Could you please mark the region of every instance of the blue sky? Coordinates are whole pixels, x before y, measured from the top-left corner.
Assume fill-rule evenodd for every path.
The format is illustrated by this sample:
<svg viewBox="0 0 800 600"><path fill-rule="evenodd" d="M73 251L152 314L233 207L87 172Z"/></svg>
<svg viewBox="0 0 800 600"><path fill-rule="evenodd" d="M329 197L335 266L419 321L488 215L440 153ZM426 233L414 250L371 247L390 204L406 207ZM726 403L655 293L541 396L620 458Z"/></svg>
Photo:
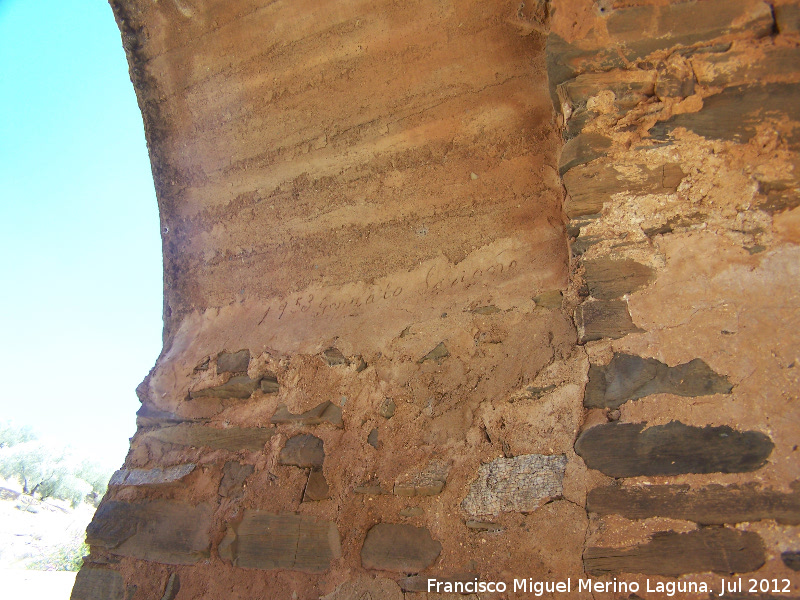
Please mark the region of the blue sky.
<svg viewBox="0 0 800 600"><path fill-rule="evenodd" d="M112 465L120 465L127 451L128 439L135 431L135 413L139 405L134 390L158 357L161 338L161 248L157 208L141 120L118 31L109 5L101 0L0 0L0 250L3 258L0 273L0 419L33 425L44 437L65 444Z"/></svg>

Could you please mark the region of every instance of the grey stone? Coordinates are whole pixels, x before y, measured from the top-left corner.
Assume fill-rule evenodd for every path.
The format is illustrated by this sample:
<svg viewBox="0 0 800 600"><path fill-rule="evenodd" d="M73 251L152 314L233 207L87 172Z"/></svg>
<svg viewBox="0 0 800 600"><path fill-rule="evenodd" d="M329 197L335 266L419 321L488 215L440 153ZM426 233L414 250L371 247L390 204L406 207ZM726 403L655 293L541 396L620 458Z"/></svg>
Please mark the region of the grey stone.
<svg viewBox="0 0 800 600"><path fill-rule="evenodd" d="M266 372L262 378L260 382L260 386L262 393L267 394L271 394L279 392L280 386L277 377L274 373L270 372Z"/></svg>
<svg viewBox="0 0 800 600"><path fill-rule="evenodd" d="M585 272L585 280L591 296L599 300L609 300L617 298L637 290L649 284L654 279L654 269L630 259L615 260L607 258L601 258L582 262Z"/></svg>
<svg viewBox="0 0 800 600"><path fill-rule="evenodd" d="M194 390L189 393L191 399L208 398L229 399L227 398L242 399L248 399L259 386L260 379L252 379L245 375L243 376L235 376L225 383L220 385L198 390Z"/></svg>
<svg viewBox="0 0 800 600"><path fill-rule="evenodd" d="M271 419L271 423L275 424L296 423L309 426L318 425L324 423L328 423L337 427L343 427L342 409L329 401L324 401L315 407L301 414L294 414L289 411L285 404L279 405Z"/></svg>
<svg viewBox="0 0 800 600"><path fill-rule="evenodd" d="M728 87L719 94L705 98L703 109L695 113L687 113L676 115L665 121L656 123L650 130L650 134L654 139L667 140L675 128L683 127L708 139L718 139L746 143L755 136L757 128L764 120L765 116L772 115L779 119L800 121L800 83L772 83L761 85ZM782 135L792 149L800 148L800 128L796 128Z"/></svg>
<svg viewBox="0 0 800 600"><path fill-rule="evenodd" d="M233 353L222 353L218 355L217 362L217 373L246 373L248 369L250 360L250 352L246 348Z"/></svg>
<svg viewBox="0 0 800 600"><path fill-rule="evenodd" d="M233 496L242 490L244 482L254 471L254 466L250 464L243 464L236 461L227 461L223 468L223 475L218 492L220 496L227 497Z"/></svg>
<svg viewBox="0 0 800 600"><path fill-rule="evenodd" d="M202 425L191 425L185 424L172 427L167 427L150 432L145 435L145 439L155 439L162 442L195 447L207 447L232 451L247 450L260 452L275 433L275 428L236 428L218 429Z"/></svg>
<svg viewBox="0 0 800 600"><path fill-rule="evenodd" d="M627 165L633 168L623 172L616 170L606 158L574 167L565 174L563 180L569 196L563 208L570 219L593 214L601 213L605 203L611 202L614 194L625 193L630 195L665 194L675 193L683 175L677 163L669 163L656 167L651 167L644 165Z"/></svg>
<svg viewBox="0 0 800 600"><path fill-rule="evenodd" d="M169 577L163 594L161 600L174 600L178 593L180 589L180 582L179 577L177 573L172 573Z"/></svg>
<svg viewBox="0 0 800 600"><path fill-rule="evenodd" d="M402 517L410 518L422 516L424 515L424 510L420 507L407 507L399 511L399 515Z"/></svg>
<svg viewBox="0 0 800 600"><path fill-rule="evenodd" d="M394 495L407 497L416 496L425 496L436 495L440 493L445 485L449 469L446 463L434 460L429 463L423 470L400 477L394 486L393 491Z"/></svg>
<svg viewBox="0 0 800 600"><path fill-rule="evenodd" d="M386 419L392 418L395 412L396 408L396 404L392 399L388 398L384 398L380 405L378 409L378 414Z"/></svg>
<svg viewBox="0 0 800 600"><path fill-rule="evenodd" d="M694 359L689 362L671 367L655 359L649 359L627 354L615 353L610 363L605 366L590 366L589 377L584 398L584 406L591 408L616 408L628 401L642 398L652 394L667 393L687 397L693 397L717 394L730 394L733 388L726 377L718 375L702 359Z"/></svg>
<svg viewBox="0 0 800 600"><path fill-rule="evenodd" d="M800 4L788 4L774 7L776 22L776 26L779 33L784 34L796 34L800 33Z"/></svg>
<svg viewBox="0 0 800 600"><path fill-rule="evenodd" d="M170 412L157 409L147 404L143 404L137 412L136 423L138 427L147 427L171 425L189 421L190 419L183 418Z"/></svg>
<svg viewBox="0 0 800 600"><path fill-rule="evenodd" d="M751 484L711 485L693 490L687 485L607 486L592 489L587 496L587 511L603 515L618 514L630 520L640 520L655 517L662 517L692 521L704 525L733 524L771 519L783 525L800 525L800 484L794 483L792 492L785 493Z"/></svg>
<svg viewBox="0 0 800 600"><path fill-rule="evenodd" d="M764 465L774 446L770 438L761 432L751 431L738 431L726 426L714 427L693 427L674 421L667 424L645 428L645 423L626 423L612 422L594 426L584 431L576 441L575 450L583 459L589 468L596 469L612 477L624 477L672 475L691 473L734 473L755 471Z"/></svg>
<svg viewBox="0 0 800 600"><path fill-rule="evenodd" d="M282 569L312 573L325 572L330 566L330 562L341 556L341 550L339 533L334 522L316 521L313 517L290 514L272 514L257 510L245 509L241 523L228 525L227 533L219 548L220 556L238 567L267 570Z"/></svg>
<svg viewBox="0 0 800 600"><path fill-rule="evenodd" d="M472 516L485 515L497 515L503 512L531 512L549 500L561 496L563 489L563 478L567 462L566 455L547 455L531 454L508 458L499 458L489 463L480 466L477 479L471 484L469 492L461 504L462 509Z"/></svg>
<svg viewBox="0 0 800 600"><path fill-rule="evenodd" d="M193 564L209 556L210 540L209 533L214 507L209 503L194 505L177 501L156 500L148 502L132 503L112 501L102 503L87 529L87 544L101 547L114 554L168 564Z"/></svg>
<svg viewBox="0 0 800 600"><path fill-rule="evenodd" d="M612 143L611 138L595 133L588 133L579 135L565 143L562 148L559 160L559 174L562 176L568 171L574 167L591 162L598 158L605 156Z"/></svg>
<svg viewBox="0 0 800 600"><path fill-rule="evenodd" d="M627 302L623 300L599 300L585 302L577 307L575 313L575 320L578 330L578 337L579 343L607 338L615 339L623 337L628 334L642 331L633 322L629 312Z"/></svg>
<svg viewBox="0 0 800 600"><path fill-rule="evenodd" d="M669 531L655 533L648 542L630 548L588 547L584 553L584 568L587 574L598 576L619 573L639 573L674 577L689 573L715 572L724 574L753 572L760 568L766 560L764 545L759 535L753 532L716 527L710 527L684 533Z"/></svg>
<svg viewBox="0 0 800 600"><path fill-rule="evenodd" d="M176 482L181 480L195 470L196 465L192 463L186 463L162 468L160 467L149 469L121 469L114 473L114 474L109 482L109 486L119 486L123 485L130 486L162 485Z"/></svg>
<svg viewBox="0 0 800 600"><path fill-rule="evenodd" d="M279 458L279 463L283 465L289 465L304 468L313 468L320 469L323 465L325 454L322 440L310 434L301 434L288 439L280 453Z"/></svg>
<svg viewBox="0 0 800 600"><path fill-rule="evenodd" d="M440 342L437 346L419 360L418 363L423 363L427 361L435 361L440 363L441 361L450 355L450 354L444 343L445 342Z"/></svg>
<svg viewBox="0 0 800 600"><path fill-rule="evenodd" d="M339 349L331 347L323 351L322 356L323 360L330 366L346 365L350 363L347 359Z"/></svg>
<svg viewBox="0 0 800 600"><path fill-rule="evenodd" d="M320 470L311 470L308 478L303 497L303 502L324 500L330 497L330 489L322 471Z"/></svg>
<svg viewBox="0 0 800 600"><path fill-rule="evenodd" d="M533 299L537 307L544 308L550 310L556 310L561 308L563 297L561 290L552 290L541 293L533 298Z"/></svg>
<svg viewBox="0 0 800 600"><path fill-rule="evenodd" d="M368 435L367 442L373 447L377 449L379 446L379 433L377 428L373 428Z"/></svg>
<svg viewBox="0 0 800 600"><path fill-rule="evenodd" d="M500 531L502 527L498 524L493 522L486 521L472 520L467 520L465 524L467 528L482 531Z"/></svg>
<svg viewBox="0 0 800 600"><path fill-rule="evenodd" d="M374 578L366 576L361 576L345 582L338 586L334 592L319 599L322 600L404 600L405 596L399 586L391 579L378 577Z"/></svg>
<svg viewBox="0 0 800 600"><path fill-rule="evenodd" d="M785 566L794 571L800 571L800 551L785 551L781 553L781 559Z"/></svg>
<svg viewBox="0 0 800 600"><path fill-rule="evenodd" d="M74 585L71 593L70 600L123 600L125 596L125 586L122 576L119 572L110 569L90 567L84 565L76 576Z"/></svg>
<svg viewBox="0 0 800 600"><path fill-rule="evenodd" d="M405 573L417 573L432 565L441 552L442 547L440 543L432 538L429 531L425 528L418 528L410 525L400 524L379 523L371 528L368 532L361 551L361 560L363 568L393 571Z"/></svg>

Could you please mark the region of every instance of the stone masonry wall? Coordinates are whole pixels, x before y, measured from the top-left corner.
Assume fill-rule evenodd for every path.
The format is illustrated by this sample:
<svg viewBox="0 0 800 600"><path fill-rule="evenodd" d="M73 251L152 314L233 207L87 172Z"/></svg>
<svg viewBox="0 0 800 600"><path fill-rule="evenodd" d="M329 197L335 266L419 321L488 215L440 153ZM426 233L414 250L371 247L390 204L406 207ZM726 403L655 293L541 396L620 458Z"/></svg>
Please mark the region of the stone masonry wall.
<svg viewBox="0 0 800 600"><path fill-rule="evenodd" d="M707 582L715 594L731 574L791 581L785 598L800 596L800 469L796 447L800 358L800 4L757 0L485 2L474 0L267 2L260 0L112 0L145 123L161 214L165 272L165 349L137 391L142 402L130 451L86 533L91 550L73 588L72 600L230 598L445 600L463 595L426 593L426 578L453 581L565 580ZM575 598L617 598L628 594L581 592ZM480 598L526 598L531 594L509 592Z"/></svg>

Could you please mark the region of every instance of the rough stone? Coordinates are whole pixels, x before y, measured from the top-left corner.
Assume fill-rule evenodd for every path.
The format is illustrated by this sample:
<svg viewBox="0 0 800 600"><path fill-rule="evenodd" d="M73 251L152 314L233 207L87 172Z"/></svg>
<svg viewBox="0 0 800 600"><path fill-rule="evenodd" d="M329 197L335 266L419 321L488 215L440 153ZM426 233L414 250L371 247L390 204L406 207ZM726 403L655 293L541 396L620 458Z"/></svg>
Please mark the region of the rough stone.
<svg viewBox="0 0 800 600"><path fill-rule="evenodd" d="M471 484L469 492L461 504L463 510L471 515L497 515L502 512L531 512L549 500L561 496L563 489L563 479L567 461L566 456L530 454L509 458L501 458L480 466L477 479Z"/></svg>
<svg viewBox="0 0 800 600"><path fill-rule="evenodd" d="M550 290L534 297L534 301L537 307L544 308L548 310L556 310L561 308L563 299L563 293L559 290Z"/></svg>
<svg viewBox="0 0 800 600"><path fill-rule="evenodd" d="M705 98L703 109L695 113L685 113L674 116L667 120L655 124L650 130L651 137L658 140L667 140L676 128L682 127L709 139L717 139L746 143L755 136L757 126L763 123L766 117L770 117L800 121L800 83L771 83L761 85L729 87L718 94ZM792 149L800 148L800 128L793 128L790 132L782 135Z"/></svg>
<svg viewBox="0 0 800 600"><path fill-rule="evenodd" d="M598 158L605 156L613 141L608 137L600 134L592 133L587 133L576 136L565 143L561 151L559 161L559 174L562 176L568 171L574 167L586 164L591 162Z"/></svg>
<svg viewBox="0 0 800 600"><path fill-rule="evenodd" d="M279 392L280 386L276 375L271 372L266 372L260 382L260 386L262 393L267 394L271 394Z"/></svg>
<svg viewBox="0 0 800 600"><path fill-rule="evenodd" d="M623 337L628 334L642 331L633 322L629 312L627 302L623 300L600 300L585 302L577 307L575 313L575 321L578 328L578 338L580 343L608 338L615 339Z"/></svg>
<svg viewBox="0 0 800 600"><path fill-rule="evenodd" d="M765 562L765 549L761 538L754 532L744 532L726 528L711 527L685 533L667 532L656 532L647 543L628 548L591 547L584 552L584 565L587 574L599 576L624 572L669 576L673 577L689 573L713 572L723 574L752 572L760 568Z"/></svg>
<svg viewBox="0 0 800 600"><path fill-rule="evenodd" d="M340 350L336 348L329 348L323 351L322 356L323 360L330 366L335 366L346 365L350 363Z"/></svg>
<svg viewBox="0 0 800 600"><path fill-rule="evenodd" d="M379 523L368 530L361 552L361 558L362 566L366 569L372 569L394 571L405 573L418 573L432 565L441 552L442 547L440 543L432 538L427 528L418 528L410 525L400 524Z"/></svg>
<svg viewBox="0 0 800 600"><path fill-rule="evenodd" d="M283 465L288 465L306 468L318 469L322 468L325 456L322 440L310 434L301 434L288 439L279 456L279 463Z"/></svg>
<svg viewBox="0 0 800 600"><path fill-rule="evenodd" d="M166 584L161 600L174 600L176 597L180 589L180 581L179 577L177 573L171 573Z"/></svg>
<svg viewBox="0 0 800 600"><path fill-rule="evenodd" d="M425 496L436 495L441 492L445 485L449 469L447 465L443 462L433 460L423 470L415 473L404 475L395 483L393 491L395 495L408 497L415 496Z"/></svg>
<svg viewBox="0 0 800 600"><path fill-rule="evenodd" d="M653 269L630 259L615 260L607 258L594 259L582 262L585 269L585 280L592 297L599 300L611 300L632 292L650 283L655 275Z"/></svg>
<svg viewBox="0 0 800 600"><path fill-rule="evenodd" d="M775 7L776 26L779 33L784 34L796 34L800 33L800 5L796 4L787 4Z"/></svg>
<svg viewBox="0 0 800 600"><path fill-rule="evenodd" d="M196 465L192 463L177 465L162 468L160 467L149 469L121 469L113 474L109 482L109 486L133 486L160 485L172 483L179 481L195 470Z"/></svg>
<svg viewBox="0 0 800 600"><path fill-rule="evenodd" d="M208 503L193 505L179 501L156 500L148 502L132 503L109 501L102 503L87 530L87 544L101 547L114 554L169 564L193 564L209 556L210 540L209 533L214 507Z"/></svg>
<svg viewBox="0 0 800 600"><path fill-rule="evenodd" d="M218 355L217 362L217 373L246 373L248 369L250 360L250 351L246 349L231 353L222 353Z"/></svg>
<svg viewBox="0 0 800 600"><path fill-rule="evenodd" d="M774 446L769 437L762 433L754 431L738 431L726 426L714 427L693 427L674 421L667 424L647 428L645 423L606 423L589 428L582 433L575 444L575 450L584 460L589 468L596 469L612 477L625 477L665 475L673 475L687 473L727 473L750 472L758 469L764 465Z"/></svg>
<svg viewBox="0 0 800 600"><path fill-rule="evenodd" d="M70 600L123 600L125 596L125 586L122 576L119 572L109 569L83 566L76 576L74 585L71 593Z"/></svg>
<svg viewBox="0 0 800 600"><path fill-rule="evenodd" d="M303 500L304 502L313 501L318 501L326 499L330 497L330 489L322 471L320 470L311 470L304 491Z"/></svg>
<svg viewBox="0 0 800 600"><path fill-rule="evenodd" d="M615 353L610 363L605 366L590 366L589 377L584 398L584 405L589 408L616 408L630 400L634 400L654 394L666 393L686 397L693 397L716 394L731 394L732 386L725 377L717 374L701 359L694 359L689 362L671 367L655 359L648 359L627 354Z"/></svg>
<svg viewBox="0 0 800 600"><path fill-rule="evenodd" d="M800 492L797 485L792 493L784 493L762 488L756 484L711 485L692 491L688 485L657 485L622 487L618 486L608 486L591 489L587 497L587 511L602 514L618 514L628 519L644 519L655 517L689 520L704 525L732 524L770 519L785 525L800 525Z"/></svg>
<svg viewBox="0 0 800 600"><path fill-rule="evenodd" d="M245 450L260 451L275 433L275 428L237 428L217 429L209 426L184 424L173 427L167 427L150 432L145 435L145 439L149 438L173 444L196 447L207 447L232 451Z"/></svg>
<svg viewBox="0 0 800 600"><path fill-rule="evenodd" d="M144 403L137 412L136 423L138 427L149 427L179 424L188 420L173 413L157 409Z"/></svg>
<svg viewBox="0 0 800 600"><path fill-rule="evenodd" d="M191 399L208 398L229 399L227 398L242 399L246 399L250 397L254 391L259 387L260 379L252 379L245 375L242 376L235 376L225 383L217 386L191 391L189 395Z"/></svg>
<svg viewBox="0 0 800 600"><path fill-rule="evenodd" d="M394 401L390 398L384 398L380 405L378 409L378 414L384 418L388 419L392 418L394 414L396 409L396 405Z"/></svg>
<svg viewBox="0 0 800 600"><path fill-rule="evenodd" d="M242 489L244 482L254 471L254 466L250 464L243 464L237 461L227 461L223 468L223 475L218 492L220 496L229 497L236 495Z"/></svg>
<svg viewBox="0 0 800 600"><path fill-rule="evenodd" d="M418 361L420 364L429 361L433 361L440 362L444 359L448 357L450 354L444 342L440 342L436 347L429 352Z"/></svg>
<svg viewBox="0 0 800 600"><path fill-rule="evenodd" d="M334 522L316 521L313 517L290 514L273 514L257 510L245 509L241 523L229 524L225 538L219 548L220 556L238 567L266 570L283 569L313 573L319 573L328 570L331 561L342 556L339 533Z"/></svg>
<svg viewBox="0 0 800 600"><path fill-rule="evenodd" d="M564 176L563 180L569 196L565 203L565 212L570 219L601 212L605 203L611 202L614 194L623 192L630 195L663 194L675 193L681 179L676 180L675 173L680 171L680 167L675 163L669 163L659 166L651 167L644 165L636 165L629 169L617 170L606 158L589 163L573 167Z"/></svg>
<svg viewBox="0 0 800 600"><path fill-rule="evenodd" d="M368 435L367 441L373 448L377 449L379 446L379 432L377 428L373 428Z"/></svg>
<svg viewBox="0 0 800 600"><path fill-rule="evenodd" d="M337 427L343 427L342 409L329 401L324 401L315 407L301 414L294 414L289 411L285 404L279 405L271 419L271 423L278 424L295 423L310 426L328 423Z"/></svg>
<svg viewBox="0 0 800 600"><path fill-rule="evenodd" d="M794 571L800 571L800 551L785 551L781 553L781 559L785 566Z"/></svg>

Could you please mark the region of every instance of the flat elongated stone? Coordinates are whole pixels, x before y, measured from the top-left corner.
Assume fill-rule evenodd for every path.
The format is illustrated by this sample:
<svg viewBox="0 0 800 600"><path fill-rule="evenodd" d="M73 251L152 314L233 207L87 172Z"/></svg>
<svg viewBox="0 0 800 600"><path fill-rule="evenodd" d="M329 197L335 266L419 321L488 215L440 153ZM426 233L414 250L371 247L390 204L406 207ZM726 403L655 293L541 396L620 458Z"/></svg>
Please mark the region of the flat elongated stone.
<svg viewBox="0 0 800 600"><path fill-rule="evenodd" d="M218 492L221 496L226 497L232 496L242 489L244 482L254 471L254 466L249 464L242 464L237 461L227 461L223 468L223 475Z"/></svg>
<svg viewBox="0 0 800 600"><path fill-rule="evenodd" d="M327 521L318 521L311 517L292 514L273 514L255 510L245 509L242 521L238 524L229 524L226 536L219 548L220 556L232 562L233 566L265 570L284 569L314 573L326 571L330 566L331 560L341 557L340 537L335 524Z"/></svg>
<svg viewBox="0 0 800 600"><path fill-rule="evenodd" d="M71 593L70 600L123 600L125 596L125 585L121 574L115 570L83 566L76 576L74 585Z"/></svg>
<svg viewBox="0 0 800 600"><path fill-rule="evenodd" d="M268 372L262 377L260 382L260 386L262 393L267 394L277 393L280 389L280 386L277 377L274 373Z"/></svg>
<svg viewBox="0 0 800 600"><path fill-rule="evenodd" d="M658 485L623 487L609 486L592 489L587 496L587 511L602 514L618 514L628 519L645 519L653 517L663 517L693 521L705 525L732 524L771 519L785 525L800 525L800 491L785 493L761 488L756 484L734 485L712 485L692 491L688 485Z"/></svg>
<svg viewBox="0 0 800 600"><path fill-rule="evenodd" d="M765 550L761 538L755 532L744 532L726 528L712 527L684 533L668 532L658 532L646 543L630 548L589 547L584 554L584 567L587 574L601 575L625 572L670 576L677 576L688 573L713 572L723 574L753 572L765 563Z"/></svg>
<svg viewBox="0 0 800 600"><path fill-rule="evenodd" d="M184 418L167 411L162 411L144 403L137 412L136 423L138 427L146 427L172 425L188 421L189 419Z"/></svg>
<svg viewBox="0 0 800 600"><path fill-rule="evenodd" d="M696 113L687 113L676 115L665 121L657 123L649 130L654 139L667 140L674 129L682 127L709 139L718 139L746 143L755 136L757 127L768 117L784 120L800 121L800 83L774 83L761 85L729 87L718 94L704 99L703 109ZM794 128L791 132L782 135L793 149L800 147L800 128Z"/></svg>
<svg viewBox="0 0 800 600"><path fill-rule="evenodd" d="M432 538L427 528L418 528L410 525L400 524L379 523L371 528L368 532L361 551L361 560L363 568L393 571L408 573L417 573L432 565L441 552L442 547L440 543Z"/></svg>
<svg viewBox="0 0 800 600"><path fill-rule="evenodd" d="M800 47L767 46L761 49L764 57L753 63L749 61L746 51L731 51L723 53L711 53L703 54L692 57L692 67L698 78L698 82L704 85L721 87L758 84L769 76L790 76L796 73L797 67L800 62Z"/></svg>
<svg viewBox="0 0 800 600"><path fill-rule="evenodd" d="M248 369L250 360L250 352L246 348L233 353L221 353L217 359L217 373L238 373L242 372L246 373Z"/></svg>
<svg viewBox="0 0 800 600"><path fill-rule="evenodd" d="M623 337L628 334L642 331L633 322L629 312L627 303L623 300L601 300L585 302L577 307L575 313L575 319L578 329L579 343L607 338L615 339Z"/></svg>
<svg viewBox="0 0 800 600"><path fill-rule="evenodd" d="M196 465L192 463L177 465L161 468L159 467L151 469L121 469L114 473L108 485L124 485L131 486L160 485L172 483L179 481L191 473L195 469Z"/></svg>
<svg viewBox="0 0 800 600"><path fill-rule="evenodd" d="M604 159L573 167L565 174L563 180L569 196L564 206L569 219L602 212L604 203L611 202L613 194L622 193L633 195L656 194L667 194L676 192L681 178L675 179L676 170L680 173L680 168L675 162L651 168L645 165L623 172L614 169L612 164Z"/></svg>
<svg viewBox="0 0 800 600"><path fill-rule="evenodd" d="M774 446L770 438L762 433L754 431L738 431L727 426L713 427L693 427L674 421L664 425L656 426L645 429L645 423L606 423L589 428L580 435L574 448L590 468L599 470L612 477L625 477L667 475L690 473L733 473L754 471L764 465Z"/></svg>
<svg viewBox="0 0 800 600"><path fill-rule="evenodd" d="M559 174L563 176L568 171L574 167L594 161L596 159L606 155L606 151L611 147L612 140L608 137L595 133L580 134L566 142L562 148L559 160Z"/></svg>
<svg viewBox="0 0 800 600"><path fill-rule="evenodd" d="M324 423L329 423L337 427L343 427L342 409L329 401L325 401L313 408L301 414L294 414L289 411L285 404L279 405L271 419L271 423L275 424L296 423L304 425L318 425Z"/></svg>
<svg viewBox="0 0 800 600"><path fill-rule="evenodd" d="M180 589L180 582L179 577L177 573L172 573L169 577L163 594L161 600L174 600L178 593Z"/></svg>
<svg viewBox="0 0 800 600"><path fill-rule="evenodd" d="M743 33L755 37L770 36L774 25L770 5L760 0L706 0L701 2L692 1L662 6L644 6L616 9L607 18L605 26L609 36L587 36L571 44L553 32L549 34L545 52L552 100L558 110L557 86L581 73L625 68L629 62L646 57L650 53L680 45L685 46L710 40L730 33Z"/></svg>
<svg viewBox="0 0 800 600"><path fill-rule="evenodd" d="M446 358L450 355L448 350L443 341L439 343L439 344L424 356L417 362L420 364L427 361L435 361L439 362Z"/></svg>
<svg viewBox="0 0 800 600"><path fill-rule="evenodd" d="M164 442L193 447L207 447L232 451L245 450L256 451L263 450L264 446L275 433L275 428L236 428L218 429L202 425L189 425L185 424L172 427L166 427L147 433L144 439L151 438Z"/></svg>
<svg viewBox="0 0 800 600"><path fill-rule="evenodd" d="M279 463L283 465L289 465L304 468L314 468L318 469L322 468L325 455L323 445L323 441L315 436L308 434L293 436L286 443L279 456Z"/></svg>
<svg viewBox="0 0 800 600"><path fill-rule="evenodd" d="M694 359L690 362L671 367L655 359L648 359L627 354L615 353L610 363L605 366L591 366L589 373L589 377L584 398L584 406L591 408L616 408L627 401L642 398L652 394L667 393L687 397L692 397L716 394L729 394L732 390L732 386L725 377L718 375L702 359Z"/></svg>
<svg viewBox="0 0 800 600"><path fill-rule="evenodd" d="M530 454L507 459L501 458L480 466L477 479L471 484L470 491L462 502L462 509L472 516L483 515L496 515L502 512L531 512L552 498L559 497L563 490L563 479L567 461L565 455L549 455Z"/></svg>
<svg viewBox="0 0 800 600"><path fill-rule="evenodd" d="M585 269L585 279L591 295L598 300L611 300L632 292L645 286L653 279L654 273L653 269L645 265L629 259L614 260L607 258L601 258L582 262Z"/></svg>
<svg viewBox="0 0 800 600"><path fill-rule="evenodd" d="M781 559L784 564L789 568L795 571L800 571L800 552L796 551L786 551L781 553Z"/></svg>
<svg viewBox="0 0 800 600"><path fill-rule="evenodd" d="M193 505L176 501L157 500L149 502L131 503L112 501L102 503L87 530L87 544L102 547L114 554L169 564L193 564L209 555L210 540L209 533L214 507L208 503Z"/></svg>
<svg viewBox="0 0 800 600"><path fill-rule="evenodd" d="M190 399L207 398L214 398L225 399L229 398L240 399L246 399L250 397L254 391L259 387L260 379L252 379L246 376L237 376L232 378L224 384L199 390L194 390L190 392Z"/></svg>
<svg viewBox="0 0 800 600"><path fill-rule="evenodd" d="M422 471L416 472L403 476L395 483L393 491L395 495L408 497L415 496L427 496L439 494L445 485L449 469L445 463L438 461L431 461Z"/></svg>

